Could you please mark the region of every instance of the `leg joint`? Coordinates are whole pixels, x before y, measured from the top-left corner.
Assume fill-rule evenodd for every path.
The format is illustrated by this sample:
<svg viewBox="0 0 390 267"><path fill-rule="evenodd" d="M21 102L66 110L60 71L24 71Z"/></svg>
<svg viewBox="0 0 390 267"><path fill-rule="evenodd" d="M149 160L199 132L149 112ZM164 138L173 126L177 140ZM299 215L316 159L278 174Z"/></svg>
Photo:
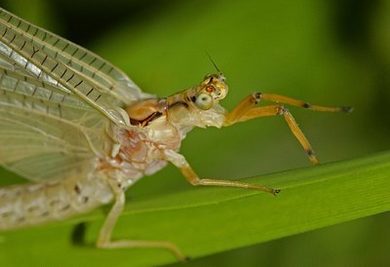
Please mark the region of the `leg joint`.
<svg viewBox="0 0 390 267"><path fill-rule="evenodd" d="M191 180L190 182L193 186L197 186L202 185L201 180L202 179L194 179L196 180Z"/></svg>
<svg viewBox="0 0 390 267"><path fill-rule="evenodd" d="M259 103L262 97L262 93L260 92L256 92L252 94L252 98L254 103L257 104Z"/></svg>
<svg viewBox="0 0 390 267"><path fill-rule="evenodd" d="M281 105L279 106L278 107L278 112L277 114L279 115L283 115L287 113L289 113L289 111L285 106Z"/></svg>

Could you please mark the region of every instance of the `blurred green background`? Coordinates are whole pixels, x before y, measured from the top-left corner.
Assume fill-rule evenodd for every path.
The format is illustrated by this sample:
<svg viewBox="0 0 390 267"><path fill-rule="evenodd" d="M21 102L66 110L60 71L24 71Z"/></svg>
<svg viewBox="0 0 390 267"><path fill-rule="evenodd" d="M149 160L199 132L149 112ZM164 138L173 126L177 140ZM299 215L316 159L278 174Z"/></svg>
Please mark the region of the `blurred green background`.
<svg viewBox="0 0 390 267"><path fill-rule="evenodd" d="M358 157L390 149L390 0L343 0L323 1L317 0L275 1L169 0L81 0L77 1L69 0L2 0L0 5L22 17L88 48L107 59L125 71L143 90L163 96L191 86L199 82L205 74L215 71L205 54L207 50L227 77L230 88L229 96L223 103L229 110L241 99L255 90L278 93L320 104L353 106L356 110L351 114L314 113L296 108L290 108L323 163ZM390 215L387 213L254 246L194 260L185 265L192 266L385 266L390 264ZM223 129L195 129L184 142L182 152L201 176L231 178L238 178L308 166L308 160L281 118L266 118ZM172 166L155 175L144 179L129 190L128 194L135 202L139 196L151 196L183 190L193 190Z"/></svg>

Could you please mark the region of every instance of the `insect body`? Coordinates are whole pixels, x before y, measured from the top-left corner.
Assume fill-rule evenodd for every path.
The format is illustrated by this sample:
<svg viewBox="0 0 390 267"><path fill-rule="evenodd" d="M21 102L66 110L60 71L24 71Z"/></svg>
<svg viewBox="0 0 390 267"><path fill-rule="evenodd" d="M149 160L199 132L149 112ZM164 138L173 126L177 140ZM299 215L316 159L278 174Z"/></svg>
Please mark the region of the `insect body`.
<svg viewBox="0 0 390 267"><path fill-rule="evenodd" d="M97 246L103 248L134 247L157 247L169 249L181 260L185 257L174 244L165 241L111 240L111 234L125 203L125 190L143 176L153 174L170 162L179 168L186 179L193 185L247 188L277 194L279 190L260 185L249 184L237 181L200 178L179 151L181 142L194 127L224 127L255 118L280 115L284 118L292 132L303 147L312 163L317 164L317 159L309 143L285 105L292 105L316 111L339 112L351 112L349 107L327 107L312 105L302 101L279 95L254 93L245 98L230 113L218 103L228 94L228 87L221 73L206 76L201 83L194 87L165 98L159 98L142 92L126 75L109 63L91 52L60 37L27 22L0 8L0 165L30 180L31 184L17 185L0 188L0 229L4 230L58 220L89 211L101 205L114 202L97 239ZM270 105L262 106L257 105L263 100L274 102Z"/></svg>

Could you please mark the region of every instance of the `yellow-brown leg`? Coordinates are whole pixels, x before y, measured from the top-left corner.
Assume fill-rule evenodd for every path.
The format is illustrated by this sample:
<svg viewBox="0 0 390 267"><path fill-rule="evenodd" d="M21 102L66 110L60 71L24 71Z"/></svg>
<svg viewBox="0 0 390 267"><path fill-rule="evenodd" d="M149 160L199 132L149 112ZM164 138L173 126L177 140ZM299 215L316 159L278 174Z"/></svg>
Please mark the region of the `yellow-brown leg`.
<svg viewBox="0 0 390 267"><path fill-rule="evenodd" d="M189 164L184 166L180 167L180 169L183 175L184 175L188 182L195 186L211 186L232 187L239 188L250 189L267 192L272 194L275 195L281 191L277 189L270 188L266 186L258 184L252 184L231 180L212 179L200 178L199 177L194 171Z"/></svg>
<svg viewBox="0 0 390 267"><path fill-rule="evenodd" d="M316 105L313 105L307 102L300 100L299 100L285 96L276 94L260 93L255 93L260 100L265 100L280 104L284 104L294 106L321 112L344 112L349 113L353 111L353 108L347 106L337 107L332 107Z"/></svg>
<svg viewBox="0 0 390 267"><path fill-rule="evenodd" d="M226 115L225 119L224 126L228 126L233 124L236 123L237 118L239 118L244 115L247 111L256 106L260 101L261 100L260 93L255 93L246 97L230 112Z"/></svg>
<svg viewBox="0 0 390 267"><path fill-rule="evenodd" d="M353 108L347 107L329 107L316 105L312 105L306 102L277 94L269 94L255 93L245 98L230 112L225 117L224 126L229 126L239 122L241 122L256 118L270 116L283 115L286 122L294 135L303 147L308 156L310 161L314 164L318 164L319 163L310 144L293 117L287 109L280 104L285 104L323 112L351 112ZM265 100L277 103L279 105L273 105L262 107L258 107L256 106L261 100Z"/></svg>
<svg viewBox="0 0 390 267"><path fill-rule="evenodd" d="M171 150L164 150L165 157L164 158L180 169L183 175L189 183L195 186L213 186L230 187L239 188L250 189L267 192L275 195L280 192L280 190L267 187L267 186L256 184L252 184L236 181L230 180L210 179L204 178L200 178L191 167L184 157L184 156L175 151Z"/></svg>
<svg viewBox="0 0 390 267"><path fill-rule="evenodd" d="M314 164L318 164L319 162L315 155L314 151L311 146L309 142L301 130L293 117L289 111L285 107L278 105L271 105L269 106L259 107L255 107L251 109L244 114L239 118L238 117L236 122L240 122L250 120L255 118L271 116L282 115L287 123L291 131L302 146L304 150L308 156L310 161Z"/></svg>
<svg viewBox="0 0 390 267"><path fill-rule="evenodd" d="M255 107L262 100L270 101L279 104L285 104L299 107L315 111L326 112L344 112L348 113L354 110L350 107L329 107L317 105L313 105L301 100L294 99L289 97L275 94L261 93L257 92L246 97L230 112L226 116L225 122L224 126L228 126L243 120L239 119L250 110Z"/></svg>
<svg viewBox="0 0 390 267"><path fill-rule="evenodd" d="M112 184L113 191L115 195L115 201L100 231L98 239L96 243L97 247L106 249L123 248L155 248L166 249L173 253L177 259L182 261L186 260L186 258L176 245L170 242L166 241L160 241L138 240L119 240L113 241L111 240L112 232L118 219L118 218L123 210L125 202L125 195L122 189L117 187L115 183Z"/></svg>

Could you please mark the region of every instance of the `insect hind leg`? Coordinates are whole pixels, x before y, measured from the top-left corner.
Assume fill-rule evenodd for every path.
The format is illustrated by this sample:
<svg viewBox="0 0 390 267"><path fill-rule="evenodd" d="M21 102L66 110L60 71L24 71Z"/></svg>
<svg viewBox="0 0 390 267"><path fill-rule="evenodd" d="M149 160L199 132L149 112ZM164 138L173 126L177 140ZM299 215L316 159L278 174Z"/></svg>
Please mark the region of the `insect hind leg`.
<svg viewBox="0 0 390 267"><path fill-rule="evenodd" d="M151 248L166 249L170 251L177 259L181 261L186 261L188 258L180 250L175 244L168 241L137 240L112 240L112 233L118 219L123 210L125 203L125 196L124 192L122 188L118 188L115 183L110 183L111 186L115 195L115 201L100 231L98 239L96 243L97 247L105 249L128 248Z"/></svg>

